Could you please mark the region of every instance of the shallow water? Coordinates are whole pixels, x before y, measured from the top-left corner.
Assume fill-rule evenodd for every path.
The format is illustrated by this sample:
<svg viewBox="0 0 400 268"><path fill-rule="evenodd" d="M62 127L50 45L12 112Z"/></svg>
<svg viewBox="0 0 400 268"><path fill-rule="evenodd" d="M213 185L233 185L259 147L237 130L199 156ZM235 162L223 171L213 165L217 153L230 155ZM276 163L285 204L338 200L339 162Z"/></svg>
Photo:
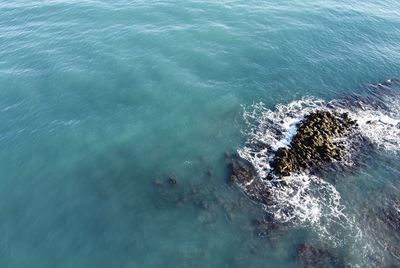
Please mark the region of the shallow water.
<svg viewBox="0 0 400 268"><path fill-rule="evenodd" d="M333 185L339 194L350 226L329 232L344 242L334 245L330 239L320 237L316 226L296 225L264 235L256 230L252 222L265 213L260 206L249 201L241 191L227 183L229 172L224 154L242 149L249 137L243 114L252 109L254 103L263 102L263 108L273 111L279 103L285 104L310 96L327 101L368 95L368 85L400 77L400 3L392 0L355 2L350 1L166 1L0 1L0 194L2 198L0 205L0 267L289 267L297 265L296 248L305 241L339 252L347 264L379 266L384 260L396 264L398 257L378 251L386 241L391 247L400 248L399 241L377 216L380 209L399 199L399 157L394 150L377 149L366 154L360 167L350 172L329 173L322 179ZM360 227L363 231L358 241L349 241L346 232L355 233ZM175 186L168 183L168 176L176 176L178 182ZM390 116L398 118L399 110Z"/></svg>

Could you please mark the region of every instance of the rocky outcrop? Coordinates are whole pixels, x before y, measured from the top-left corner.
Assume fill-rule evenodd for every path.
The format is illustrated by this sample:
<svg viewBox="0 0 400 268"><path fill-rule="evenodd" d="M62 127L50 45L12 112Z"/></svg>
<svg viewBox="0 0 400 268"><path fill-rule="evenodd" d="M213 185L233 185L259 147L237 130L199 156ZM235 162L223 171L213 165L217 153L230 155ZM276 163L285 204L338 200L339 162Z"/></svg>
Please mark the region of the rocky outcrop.
<svg viewBox="0 0 400 268"><path fill-rule="evenodd" d="M299 172L305 169L312 169L327 162L331 162L334 160L341 160L343 155L343 148L335 142L335 139L345 136L351 128L355 126L356 122L350 119L347 113L339 114L335 114L325 111L317 111L306 116L298 126L298 130L296 134L293 138L288 148L282 148L278 149L271 163L272 173L277 176L288 176L293 172Z"/></svg>
<svg viewBox="0 0 400 268"><path fill-rule="evenodd" d="M269 184L265 184L263 180L268 180L272 181L272 185L288 186L284 178L294 173L298 173L307 170L313 171L320 168L328 163L341 160L345 153L344 146L336 141L336 140L349 134L351 129L357 126L356 122L350 119L347 113L340 114L321 110L313 112L305 116L303 120L297 125L297 133L292 139L289 146L278 149L270 160L271 171L263 178L259 178L255 169L252 164L238 156L231 157L231 162L230 166L231 172L230 181L240 186L252 200L259 202L266 205L270 205L274 203L271 193L273 190ZM268 148L267 144L257 143L254 150Z"/></svg>
<svg viewBox="0 0 400 268"><path fill-rule="evenodd" d="M283 177L288 176L292 173L297 173L307 169L312 170L320 167L327 163L341 160L344 154L344 147L335 140L349 134L351 129L357 126L356 121L351 120L347 113L333 113L326 111L316 111L305 116L303 120L297 126L297 133L292 139L288 147L279 148L270 162L271 170L267 177L261 179L273 180L275 177L280 179L281 184L286 185L285 181ZM261 181L254 180L256 173L252 165L248 162L237 157L232 160L230 167L232 172L231 180L245 187L247 192L251 193L250 197L258 201L262 200L266 202L266 194L269 193ZM268 192L261 197L260 190ZM266 147L267 145L261 145L257 144L256 146Z"/></svg>

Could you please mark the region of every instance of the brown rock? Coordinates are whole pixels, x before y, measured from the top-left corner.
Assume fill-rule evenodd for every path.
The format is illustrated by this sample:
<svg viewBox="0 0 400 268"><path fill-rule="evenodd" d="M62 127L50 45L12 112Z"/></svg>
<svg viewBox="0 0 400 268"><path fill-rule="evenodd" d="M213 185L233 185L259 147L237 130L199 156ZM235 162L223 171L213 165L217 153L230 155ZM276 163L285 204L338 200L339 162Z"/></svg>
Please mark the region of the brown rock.
<svg viewBox="0 0 400 268"><path fill-rule="evenodd" d="M341 148L338 148L334 142L335 138L343 136L356 122L352 121L347 113L339 114L335 114L325 111L317 111L305 116L303 121L299 124L297 133L293 138L288 148L281 148L277 150L274 158L270 163L274 173L279 176L287 176L294 172L298 172L307 168L313 168L317 166L333 160L340 160L342 157Z"/></svg>

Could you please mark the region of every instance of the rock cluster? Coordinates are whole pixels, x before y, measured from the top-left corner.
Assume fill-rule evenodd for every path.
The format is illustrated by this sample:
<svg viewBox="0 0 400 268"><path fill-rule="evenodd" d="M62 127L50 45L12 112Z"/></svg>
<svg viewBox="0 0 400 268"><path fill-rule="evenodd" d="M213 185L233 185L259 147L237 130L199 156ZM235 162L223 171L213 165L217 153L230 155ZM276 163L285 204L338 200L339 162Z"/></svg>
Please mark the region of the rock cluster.
<svg viewBox="0 0 400 268"><path fill-rule="evenodd" d="M320 165L326 162L330 162L334 160L341 160L343 155L343 150L342 146L335 143L335 139L342 137L348 133L348 130L355 126L356 122L350 119L347 113L339 114L335 114L325 111L316 111L306 116L298 126L297 134L293 138L288 148L279 148L270 164L273 169L273 173L277 176L287 176L294 172L299 172L305 169L311 169Z"/></svg>
<svg viewBox="0 0 400 268"><path fill-rule="evenodd" d="M311 171L335 160L341 160L344 154L344 150L343 145L337 143L335 139L343 137L349 133L351 129L357 126L356 122L350 119L348 113L333 113L326 111L316 111L305 116L304 118L297 126L298 131L291 141L289 146L278 149L270 162L271 170L267 177L262 179L272 180L278 178L279 185L288 186L283 177L288 176L292 173L300 172L307 169ZM255 169L252 164L239 157L234 157L230 165L231 173L230 180L234 183L242 186L247 195L253 200L268 205L274 204L270 193L273 189L258 179Z"/></svg>

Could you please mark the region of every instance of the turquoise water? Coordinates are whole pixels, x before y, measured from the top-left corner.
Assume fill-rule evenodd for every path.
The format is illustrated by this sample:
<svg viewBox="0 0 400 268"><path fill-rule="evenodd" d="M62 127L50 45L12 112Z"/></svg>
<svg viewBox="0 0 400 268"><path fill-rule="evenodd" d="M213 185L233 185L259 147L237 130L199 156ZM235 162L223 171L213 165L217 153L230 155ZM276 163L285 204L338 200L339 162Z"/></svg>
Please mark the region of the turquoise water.
<svg viewBox="0 0 400 268"><path fill-rule="evenodd" d="M308 96L331 100L345 96L364 94L365 85L400 77L400 2L392 0L340 1L158 1L12 1L0 1L0 169L0 267L290 267L298 265L296 254L297 244L312 241L338 251L349 265L382 265L381 259L398 265L399 256L380 251L375 224L365 225L366 218L376 219L358 211L373 211L386 202L400 198L398 155L394 151L379 150L366 157L364 165L352 172L339 175L327 174L326 180L333 181L342 198L346 215L354 218L354 225L367 226L360 242L335 243L317 236L318 229L308 226L291 226L265 237L254 230L253 220L263 215L262 207L248 200L241 191L227 183L229 173L224 155L242 148L247 138L243 112L260 101L270 110L280 103L289 103ZM175 175L178 184L170 185L166 179ZM393 240L389 246L399 249L399 240ZM371 245L372 251L363 250L364 244Z"/></svg>

